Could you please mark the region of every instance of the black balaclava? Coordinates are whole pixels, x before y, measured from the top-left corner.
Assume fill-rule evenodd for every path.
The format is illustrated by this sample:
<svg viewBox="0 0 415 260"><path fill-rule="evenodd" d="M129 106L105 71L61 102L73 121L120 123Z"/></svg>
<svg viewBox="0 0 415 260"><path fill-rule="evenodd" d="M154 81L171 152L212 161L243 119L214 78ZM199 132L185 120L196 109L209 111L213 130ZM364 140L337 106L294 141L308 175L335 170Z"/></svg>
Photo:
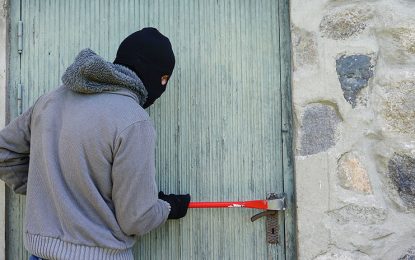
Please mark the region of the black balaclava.
<svg viewBox="0 0 415 260"><path fill-rule="evenodd" d="M161 77L167 75L170 77L173 71L175 63L175 57L169 39L159 32L157 29L149 27L133 33L123 40L118 49L114 63L122 65L127 67L134 71L142 81L148 93L148 97L142 108L146 108L153 104L156 99L160 97L167 87L161 84Z"/></svg>

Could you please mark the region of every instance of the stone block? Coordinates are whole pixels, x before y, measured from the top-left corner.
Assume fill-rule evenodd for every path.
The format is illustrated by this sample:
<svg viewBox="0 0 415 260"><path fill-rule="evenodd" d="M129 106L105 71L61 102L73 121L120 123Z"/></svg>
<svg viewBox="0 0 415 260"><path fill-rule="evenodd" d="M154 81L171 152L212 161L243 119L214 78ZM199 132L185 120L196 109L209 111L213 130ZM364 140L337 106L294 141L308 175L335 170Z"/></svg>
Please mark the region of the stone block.
<svg viewBox="0 0 415 260"><path fill-rule="evenodd" d="M365 225L379 224L385 221L387 215L385 210L380 208L370 207L366 207L353 204L349 204L345 206L331 211L328 214L331 218L335 220L337 224L344 225L350 222L357 223Z"/></svg>
<svg viewBox="0 0 415 260"><path fill-rule="evenodd" d="M409 26L405 26L394 28L386 28L377 32L377 37L379 41L379 45L381 50L381 58L387 63L393 65L415 65L415 24Z"/></svg>
<svg viewBox="0 0 415 260"><path fill-rule="evenodd" d="M415 132L415 90L415 80L406 80L398 82L393 82L384 86L383 85L384 91L381 112L387 123L390 130L413 135Z"/></svg>
<svg viewBox="0 0 415 260"><path fill-rule="evenodd" d="M293 25L292 30L292 41L294 60L294 68L296 69L303 66L310 65L316 65L317 61L318 53L316 39L316 37L314 33L304 30Z"/></svg>
<svg viewBox="0 0 415 260"><path fill-rule="evenodd" d="M398 191L399 195L407 207L415 208L415 158L406 155L400 154L395 154L389 161L388 166L389 176L394 184Z"/></svg>
<svg viewBox="0 0 415 260"><path fill-rule="evenodd" d="M337 172L340 186L346 189L354 191L368 194L372 193L372 189L369 177L368 176L366 168L363 165L358 155L350 152L342 155L338 162Z"/></svg>
<svg viewBox="0 0 415 260"><path fill-rule="evenodd" d="M358 54L360 55L351 55L349 56L343 55L336 60L336 69L343 93L344 98L351 104L353 108L356 107L356 100L358 95L362 88L367 87L369 79L373 77L373 68L374 66L371 62L371 57L367 55Z"/></svg>
<svg viewBox="0 0 415 260"><path fill-rule="evenodd" d="M328 14L324 16L320 24L320 30L325 37L337 40L341 40L346 39L359 34L364 31L367 26L367 21L373 17L373 11L369 8L349 8L341 10L333 10Z"/></svg>
<svg viewBox="0 0 415 260"><path fill-rule="evenodd" d="M410 249L403 255L403 256L398 259L399 260L415 260L415 247L414 247Z"/></svg>
<svg viewBox="0 0 415 260"><path fill-rule="evenodd" d="M342 121L333 106L319 103L314 103L306 106L304 114L302 118L301 131L301 142L300 155L310 155L322 152L327 150L331 147L335 145L335 136L338 123Z"/></svg>

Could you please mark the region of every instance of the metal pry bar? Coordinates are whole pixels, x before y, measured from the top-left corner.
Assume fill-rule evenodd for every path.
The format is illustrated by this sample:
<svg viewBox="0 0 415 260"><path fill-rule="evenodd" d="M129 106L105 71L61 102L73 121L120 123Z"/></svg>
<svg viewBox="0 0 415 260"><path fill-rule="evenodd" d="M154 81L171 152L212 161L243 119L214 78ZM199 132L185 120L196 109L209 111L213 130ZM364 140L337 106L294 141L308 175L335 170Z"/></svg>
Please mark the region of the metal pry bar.
<svg viewBox="0 0 415 260"><path fill-rule="evenodd" d="M284 196L279 197L281 198L271 199L267 200L268 204L268 210L285 210L286 208L286 197Z"/></svg>
<svg viewBox="0 0 415 260"><path fill-rule="evenodd" d="M286 206L285 196L281 196L281 198L275 198L267 200L262 200L240 201L217 202L189 202L189 208L250 208L266 210L285 210Z"/></svg>

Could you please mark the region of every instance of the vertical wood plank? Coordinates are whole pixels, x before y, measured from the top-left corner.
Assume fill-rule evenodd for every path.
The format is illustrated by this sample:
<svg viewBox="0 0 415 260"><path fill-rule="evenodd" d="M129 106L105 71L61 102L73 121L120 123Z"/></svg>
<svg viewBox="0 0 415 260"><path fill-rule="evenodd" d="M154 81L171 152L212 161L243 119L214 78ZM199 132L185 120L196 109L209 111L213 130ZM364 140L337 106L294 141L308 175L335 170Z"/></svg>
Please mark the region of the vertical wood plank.
<svg viewBox="0 0 415 260"><path fill-rule="evenodd" d="M282 164L283 162L284 182L284 192L287 193L287 209L285 212L285 245L286 253L285 260L297 259L296 230L296 209L294 183L295 174L294 167L293 136L293 129L291 87L292 86L291 81L292 80L291 73L292 69L291 56L291 41L290 18L289 0L279 0L280 18L281 29L280 34L280 39L281 63L284 64L281 68L281 78L282 86L281 99L283 108L282 121L282 132L283 157Z"/></svg>
<svg viewBox="0 0 415 260"><path fill-rule="evenodd" d="M7 97L9 93L8 84L9 71L10 67L8 65L8 59L11 54L10 51L10 39L11 35L10 30L10 15L11 17L10 2L8 1L2 1L3 4L0 8L0 32L1 46L4 46L0 51L0 68L2 68L0 72L0 128L2 128L7 124L8 120L8 104ZM7 192L5 183L0 183L0 259L6 259L7 226L6 227L7 219L7 207L6 194ZM12 56L16 59L16 53Z"/></svg>
<svg viewBox="0 0 415 260"><path fill-rule="evenodd" d="M23 216L24 196L16 195L8 188L6 188L6 259L24 259L27 255L22 244L22 228ZM21 18L20 13L21 5L21 1L10 1L10 39L9 37L10 43L9 67L8 71L9 75L8 80L8 86L7 90L8 94L8 112L7 119L8 122L17 116L17 105L16 98L18 85L21 80L21 72L20 67L21 59L17 49L17 23Z"/></svg>

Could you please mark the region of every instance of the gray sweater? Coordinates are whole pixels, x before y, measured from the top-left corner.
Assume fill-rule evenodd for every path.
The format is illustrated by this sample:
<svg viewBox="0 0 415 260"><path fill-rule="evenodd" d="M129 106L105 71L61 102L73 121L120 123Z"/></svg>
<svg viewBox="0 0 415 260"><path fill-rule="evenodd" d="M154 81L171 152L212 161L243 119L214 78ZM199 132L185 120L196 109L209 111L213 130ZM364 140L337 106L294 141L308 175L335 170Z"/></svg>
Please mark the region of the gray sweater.
<svg viewBox="0 0 415 260"><path fill-rule="evenodd" d="M38 99L30 109L7 125L0 133L0 176L16 193L27 194L27 199L24 240L26 249L33 254L46 259L84 259L88 260L119 259L133 259L131 248L135 242L135 236L145 234L165 222L169 213L169 204L158 199L155 178L155 131L147 113L140 105L144 103L147 93L141 81L134 72L125 67L107 62L90 50L82 50L62 77L63 85Z"/></svg>

